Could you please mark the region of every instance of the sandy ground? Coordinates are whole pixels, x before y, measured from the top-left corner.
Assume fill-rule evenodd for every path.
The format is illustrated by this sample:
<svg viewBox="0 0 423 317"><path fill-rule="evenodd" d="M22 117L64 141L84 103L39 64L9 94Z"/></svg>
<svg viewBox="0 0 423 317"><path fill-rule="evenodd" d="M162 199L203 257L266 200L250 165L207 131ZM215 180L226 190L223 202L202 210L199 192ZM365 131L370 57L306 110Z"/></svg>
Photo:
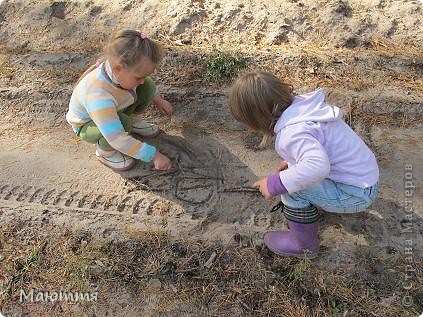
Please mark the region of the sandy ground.
<svg viewBox="0 0 423 317"><path fill-rule="evenodd" d="M193 237L230 244L236 234L247 235L257 245L261 245L263 232L286 227L281 214L271 214L268 210L277 201L267 202L249 187L254 180L273 171L279 159L270 146L262 151L256 148L261 138L233 121L227 109L226 85L208 84L192 69L198 69L200 58L214 46L243 53L248 59L248 67L266 69L292 81L297 93L323 86L330 101L343 109L347 120L375 152L381 168L381 193L367 213L343 217L323 212L320 235L324 255L318 265L334 269L353 261L356 249L365 246L380 254L405 253L405 240L412 240L414 261L422 261L423 215L421 153L423 101L422 64L422 4L418 1L288 1L278 4L271 1L250 2L232 1L95 1L4 1L0 3L0 115L0 202L2 223L9 224L22 217L35 223L44 221L73 230L89 230L94 236L118 241L127 227L136 230L164 229L173 237ZM143 29L160 40L166 48L166 58L155 78L162 93L174 105L174 116L170 120L162 117L153 109L147 110L146 117L161 126L165 132L150 142L172 158L173 168L167 172L155 172L150 165L139 162L133 170L120 174L114 173L96 161L93 147L76 139L64 118L73 83L80 73L99 56L99 49L113 30L124 26ZM405 181L413 182L411 221L405 219Z"/></svg>

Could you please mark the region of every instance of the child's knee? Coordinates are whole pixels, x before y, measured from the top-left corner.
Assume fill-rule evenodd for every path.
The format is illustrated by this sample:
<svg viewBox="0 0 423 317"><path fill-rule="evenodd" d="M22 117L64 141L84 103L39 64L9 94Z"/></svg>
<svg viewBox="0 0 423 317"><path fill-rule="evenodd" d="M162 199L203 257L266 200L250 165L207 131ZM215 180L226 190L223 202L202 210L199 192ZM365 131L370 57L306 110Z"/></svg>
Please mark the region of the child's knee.
<svg viewBox="0 0 423 317"><path fill-rule="evenodd" d="M148 76L147 76L144 81L144 84L142 85L145 91L149 93L154 95L156 87L154 81Z"/></svg>
<svg viewBox="0 0 423 317"><path fill-rule="evenodd" d="M82 127L80 133L79 132L79 137L83 140L89 143L93 144L97 143L99 139L103 137L96 125L92 123L93 124L89 123Z"/></svg>
<svg viewBox="0 0 423 317"><path fill-rule="evenodd" d="M299 196L298 193L294 193L288 194L289 193L281 195L281 200L283 204L291 208L300 209L309 208L312 204L306 199Z"/></svg>
<svg viewBox="0 0 423 317"><path fill-rule="evenodd" d="M156 86L154 82L150 77L146 77L143 84L137 87L136 91L139 99L145 101L141 104L147 105L152 102L156 90Z"/></svg>
<svg viewBox="0 0 423 317"><path fill-rule="evenodd" d="M119 117L125 131L129 133L132 129L132 120L127 114L123 113L119 113Z"/></svg>

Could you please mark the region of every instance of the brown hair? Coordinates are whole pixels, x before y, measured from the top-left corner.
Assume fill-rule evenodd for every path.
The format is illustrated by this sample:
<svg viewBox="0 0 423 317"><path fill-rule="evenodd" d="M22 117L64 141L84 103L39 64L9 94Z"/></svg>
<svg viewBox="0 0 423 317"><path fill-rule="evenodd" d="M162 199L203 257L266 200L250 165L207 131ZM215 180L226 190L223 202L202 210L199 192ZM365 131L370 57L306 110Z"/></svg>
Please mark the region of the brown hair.
<svg viewBox="0 0 423 317"><path fill-rule="evenodd" d="M229 99L229 107L232 114L236 120L245 124L254 130L269 134L273 134L273 127L277 120L285 109L291 104L293 99L292 88L289 84L284 83L271 73L260 71L246 73L238 78L231 88Z"/></svg>
<svg viewBox="0 0 423 317"><path fill-rule="evenodd" d="M135 30L124 29L115 33L106 46L104 52L106 58L114 59L119 62L125 67L132 67L137 65L142 57L146 57L150 59L152 63L156 65L160 63L163 56L163 52L161 46L155 41L146 37L143 33ZM90 72L98 66L96 65L91 65L80 77L77 82L78 83Z"/></svg>

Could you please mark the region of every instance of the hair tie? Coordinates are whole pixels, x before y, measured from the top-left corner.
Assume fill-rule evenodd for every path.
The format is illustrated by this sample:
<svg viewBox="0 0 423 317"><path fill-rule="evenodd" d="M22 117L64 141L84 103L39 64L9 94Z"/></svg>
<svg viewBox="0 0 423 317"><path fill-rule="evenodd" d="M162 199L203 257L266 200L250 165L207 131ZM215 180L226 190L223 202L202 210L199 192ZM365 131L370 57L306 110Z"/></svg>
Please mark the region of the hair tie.
<svg viewBox="0 0 423 317"><path fill-rule="evenodd" d="M147 34L143 32L140 32L140 35L139 35L142 41L143 40L147 38Z"/></svg>

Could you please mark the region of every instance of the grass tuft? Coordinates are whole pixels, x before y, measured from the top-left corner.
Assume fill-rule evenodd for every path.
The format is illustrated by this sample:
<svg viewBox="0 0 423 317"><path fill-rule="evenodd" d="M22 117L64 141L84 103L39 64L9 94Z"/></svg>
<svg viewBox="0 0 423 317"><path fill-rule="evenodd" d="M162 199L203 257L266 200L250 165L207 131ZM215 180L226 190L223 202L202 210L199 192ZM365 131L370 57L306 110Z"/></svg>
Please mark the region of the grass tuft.
<svg viewBox="0 0 423 317"><path fill-rule="evenodd" d="M201 58L201 62L204 68L205 68L204 79L208 81L216 82L223 81L231 79L236 76L239 70L244 69L247 65L247 59L241 56L235 55L216 49L214 49L211 53Z"/></svg>

